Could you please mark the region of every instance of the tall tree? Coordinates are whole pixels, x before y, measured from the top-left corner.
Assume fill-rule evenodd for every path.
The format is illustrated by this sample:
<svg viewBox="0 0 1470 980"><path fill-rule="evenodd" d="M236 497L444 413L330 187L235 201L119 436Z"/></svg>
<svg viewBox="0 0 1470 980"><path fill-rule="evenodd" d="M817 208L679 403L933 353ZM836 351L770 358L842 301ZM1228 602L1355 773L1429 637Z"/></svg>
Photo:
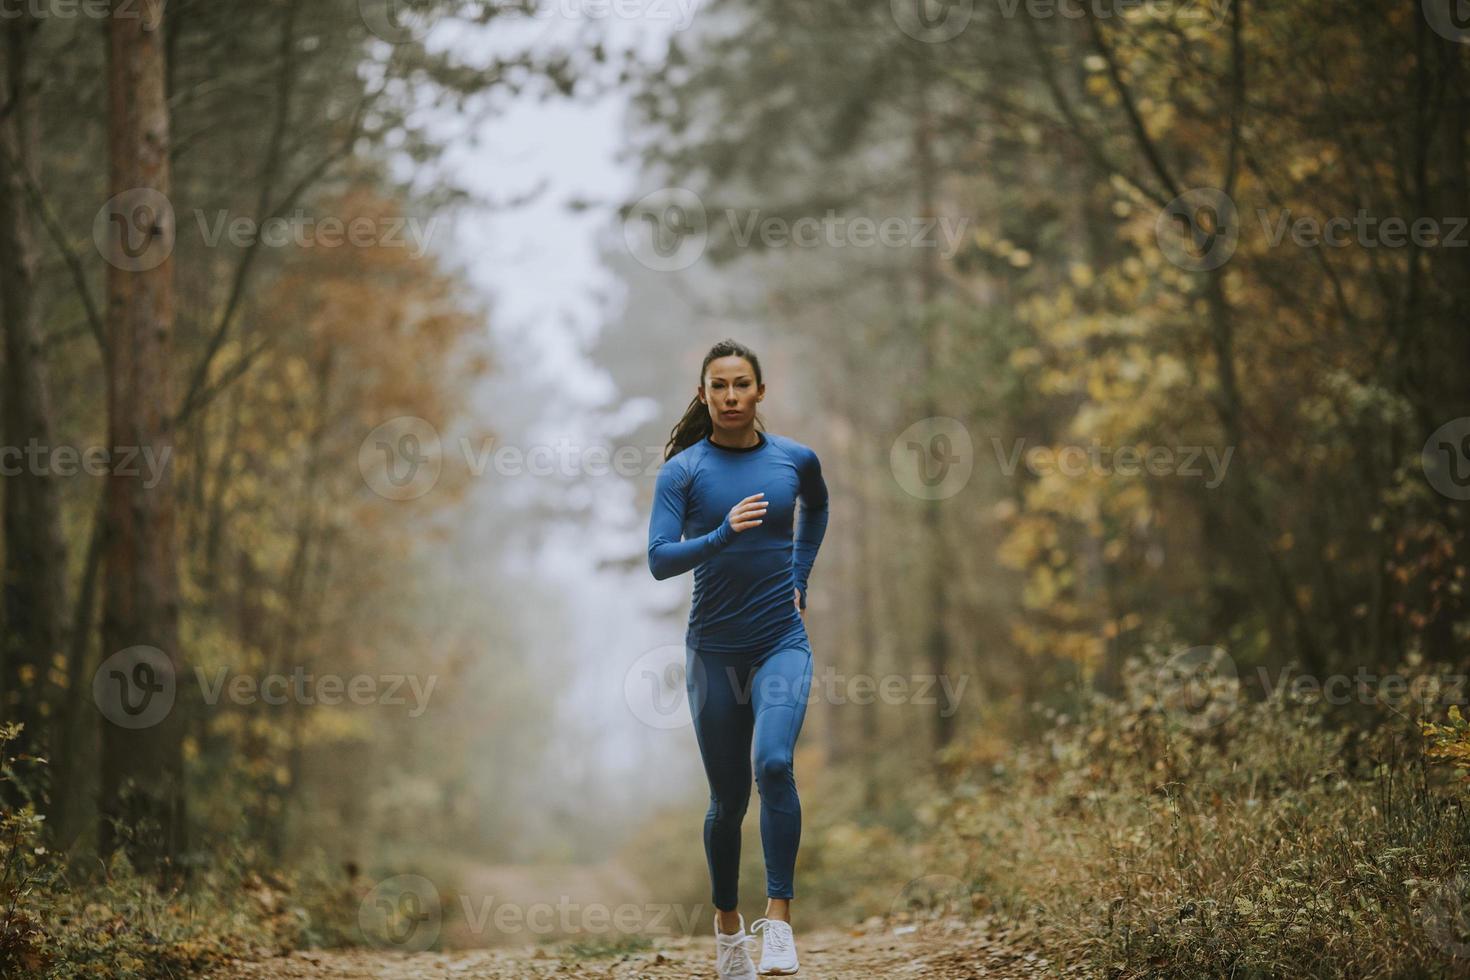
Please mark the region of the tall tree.
<svg viewBox="0 0 1470 980"><path fill-rule="evenodd" d="M35 114L29 69L32 41L41 24L32 11L22 10L0 22L4 40L3 90L0 94L0 303L5 359L0 425L7 447L23 455L6 461L18 467L5 477L3 613L5 627L3 716L25 723L20 750L46 754L46 718L52 701L47 682L50 663L65 647L66 588L65 556L56 479L47 461L54 446L48 371L43 353L35 290L36 258L31 200L36 144Z"/></svg>
<svg viewBox="0 0 1470 980"><path fill-rule="evenodd" d="M114 0L108 31L110 205L107 290L109 438L115 454L139 450L165 462L156 481L146 480L140 467L113 466L108 482L102 649L105 657L139 647L156 648L163 656L124 664L124 680L146 682L154 691L128 692L139 697L164 696L177 689L183 659L178 643L178 599L173 481L170 476L175 404L170 366L174 314L171 253L175 231L170 192L170 128L165 86L165 0ZM181 851L185 833L181 710L170 710L150 725L125 728L110 717L103 728L101 847L107 853L119 846L118 830L125 825L136 834L127 847L135 862L150 868ZM129 677L127 670L147 669Z"/></svg>

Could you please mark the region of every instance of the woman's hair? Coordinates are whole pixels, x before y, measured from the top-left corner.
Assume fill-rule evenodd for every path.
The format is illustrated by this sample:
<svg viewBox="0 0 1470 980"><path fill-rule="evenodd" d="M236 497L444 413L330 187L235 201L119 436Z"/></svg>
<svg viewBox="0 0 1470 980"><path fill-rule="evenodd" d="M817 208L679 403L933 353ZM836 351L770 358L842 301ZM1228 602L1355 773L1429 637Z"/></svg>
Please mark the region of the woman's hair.
<svg viewBox="0 0 1470 980"><path fill-rule="evenodd" d="M701 402L697 393L689 404L680 420L673 428L665 448L665 461L712 433L713 427L707 404ZM699 382L702 387L705 381L705 374L711 361L728 356L738 356L748 360L754 372L756 385L763 383L759 360L751 349L731 339L725 339L712 346L703 359L700 370ZM757 412L756 423L758 428L764 431L764 423Z"/></svg>

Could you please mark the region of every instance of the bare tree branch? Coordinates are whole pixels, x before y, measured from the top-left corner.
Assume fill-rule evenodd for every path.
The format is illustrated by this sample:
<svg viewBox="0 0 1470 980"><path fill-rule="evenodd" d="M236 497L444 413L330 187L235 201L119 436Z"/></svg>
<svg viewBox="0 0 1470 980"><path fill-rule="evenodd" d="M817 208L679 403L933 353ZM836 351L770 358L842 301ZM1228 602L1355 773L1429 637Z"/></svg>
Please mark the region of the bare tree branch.
<svg viewBox="0 0 1470 980"><path fill-rule="evenodd" d="M1163 207L1169 199L1131 176L1107 155L1100 140L1088 132L1052 69L1033 18L1025 16L1022 20L1026 28L1029 44L1043 80L1058 110L1072 133L1096 166L1103 172L1117 176L1158 206Z"/></svg>
<svg viewBox="0 0 1470 980"><path fill-rule="evenodd" d="M384 78L377 88L365 96L356 107L340 145L324 156L303 175L274 207L269 207L269 195L278 167L279 148L285 136L288 109L284 89L262 179L257 227L272 219L284 216L307 190L313 185L336 163L349 156L359 135L368 109L386 90L392 72L385 70ZM229 297L200 359L190 374L190 383L176 415L176 422L182 423L207 400L203 398L212 365L239 312L252 266L259 251L260 238L257 234L244 251L237 266ZM282 50L290 46L285 35L294 33L288 23L283 28ZM246 363L230 373L231 380L237 378L250 366ZM218 386L208 394L211 399L218 394Z"/></svg>
<svg viewBox="0 0 1470 980"><path fill-rule="evenodd" d="M1154 173L1164 187L1169 199L1177 198L1181 193L1177 183L1166 167L1139 113L1131 93L1123 80L1114 53L1102 36L1097 17L1089 15L1088 21L1095 48L1103 59L1115 91L1119 98L1139 146Z"/></svg>
<svg viewBox="0 0 1470 980"><path fill-rule="evenodd" d="M105 330L101 312L92 296L86 280L86 272L79 255L67 239L65 232L33 176L20 160L12 160L5 146L0 143L0 153L5 153L5 166L19 175L31 203L71 273L78 296L82 304L88 327L105 362L108 354Z"/></svg>

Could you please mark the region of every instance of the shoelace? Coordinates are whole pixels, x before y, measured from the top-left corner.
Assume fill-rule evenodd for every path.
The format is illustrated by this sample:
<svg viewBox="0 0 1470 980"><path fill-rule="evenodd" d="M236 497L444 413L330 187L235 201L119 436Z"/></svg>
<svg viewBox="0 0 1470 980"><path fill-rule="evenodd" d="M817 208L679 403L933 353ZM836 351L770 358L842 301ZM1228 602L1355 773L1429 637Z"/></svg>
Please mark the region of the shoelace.
<svg viewBox="0 0 1470 980"><path fill-rule="evenodd" d="M716 933L717 941L717 959L718 969L723 973L740 963L740 956L742 952L749 956L749 944L754 941L754 937L744 931L732 934Z"/></svg>
<svg viewBox="0 0 1470 980"><path fill-rule="evenodd" d="M785 921L762 918L752 923L751 928L752 933L762 931L774 951L780 954L784 954L791 951L792 932L790 926Z"/></svg>

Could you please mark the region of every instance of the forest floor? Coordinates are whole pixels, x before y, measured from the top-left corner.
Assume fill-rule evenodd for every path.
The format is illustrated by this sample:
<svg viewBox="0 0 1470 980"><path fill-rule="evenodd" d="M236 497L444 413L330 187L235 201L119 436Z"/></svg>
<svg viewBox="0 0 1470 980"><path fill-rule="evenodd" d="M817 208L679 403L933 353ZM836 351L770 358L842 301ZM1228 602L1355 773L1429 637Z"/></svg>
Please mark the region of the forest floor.
<svg viewBox="0 0 1470 980"><path fill-rule="evenodd" d="M613 956L586 958L542 946L412 954L371 950L307 951L258 962L240 962L212 975L217 980L248 978L255 980L310 980L376 978L383 980L423 980L448 977L469 980L528 980L532 978L596 978L600 980L667 980L715 976L712 935L692 937L661 938L648 948ZM807 980L866 980L870 978L914 978L918 980L964 980L1025 978L1059 976L1058 970L1043 957L1011 946L1003 932L991 928L985 919L967 923L951 922L946 930L926 926L922 934L896 935L888 928L819 931L797 935L801 967L798 977Z"/></svg>
<svg viewBox="0 0 1470 980"><path fill-rule="evenodd" d="M395 948L366 947L343 950L307 950L254 960L237 960L211 974L211 980L342 980L349 978L503 980L594 978L601 980L714 978L714 943L708 914L697 917L706 927L700 931L689 921L641 931L590 930L561 938L512 930L490 917L489 910L504 905L523 911L539 906L549 911L561 897L575 895L587 902L582 908L623 906L647 892L643 883L615 860L593 865L464 865L459 896L436 896L447 911L434 918L444 928L434 933L445 951L406 952ZM900 978L959 980L982 977L1003 980L1060 975L1041 953L988 917L970 919L946 918L898 928L878 916L846 929L797 930L801 980ZM759 960L759 941L752 944L752 958Z"/></svg>

